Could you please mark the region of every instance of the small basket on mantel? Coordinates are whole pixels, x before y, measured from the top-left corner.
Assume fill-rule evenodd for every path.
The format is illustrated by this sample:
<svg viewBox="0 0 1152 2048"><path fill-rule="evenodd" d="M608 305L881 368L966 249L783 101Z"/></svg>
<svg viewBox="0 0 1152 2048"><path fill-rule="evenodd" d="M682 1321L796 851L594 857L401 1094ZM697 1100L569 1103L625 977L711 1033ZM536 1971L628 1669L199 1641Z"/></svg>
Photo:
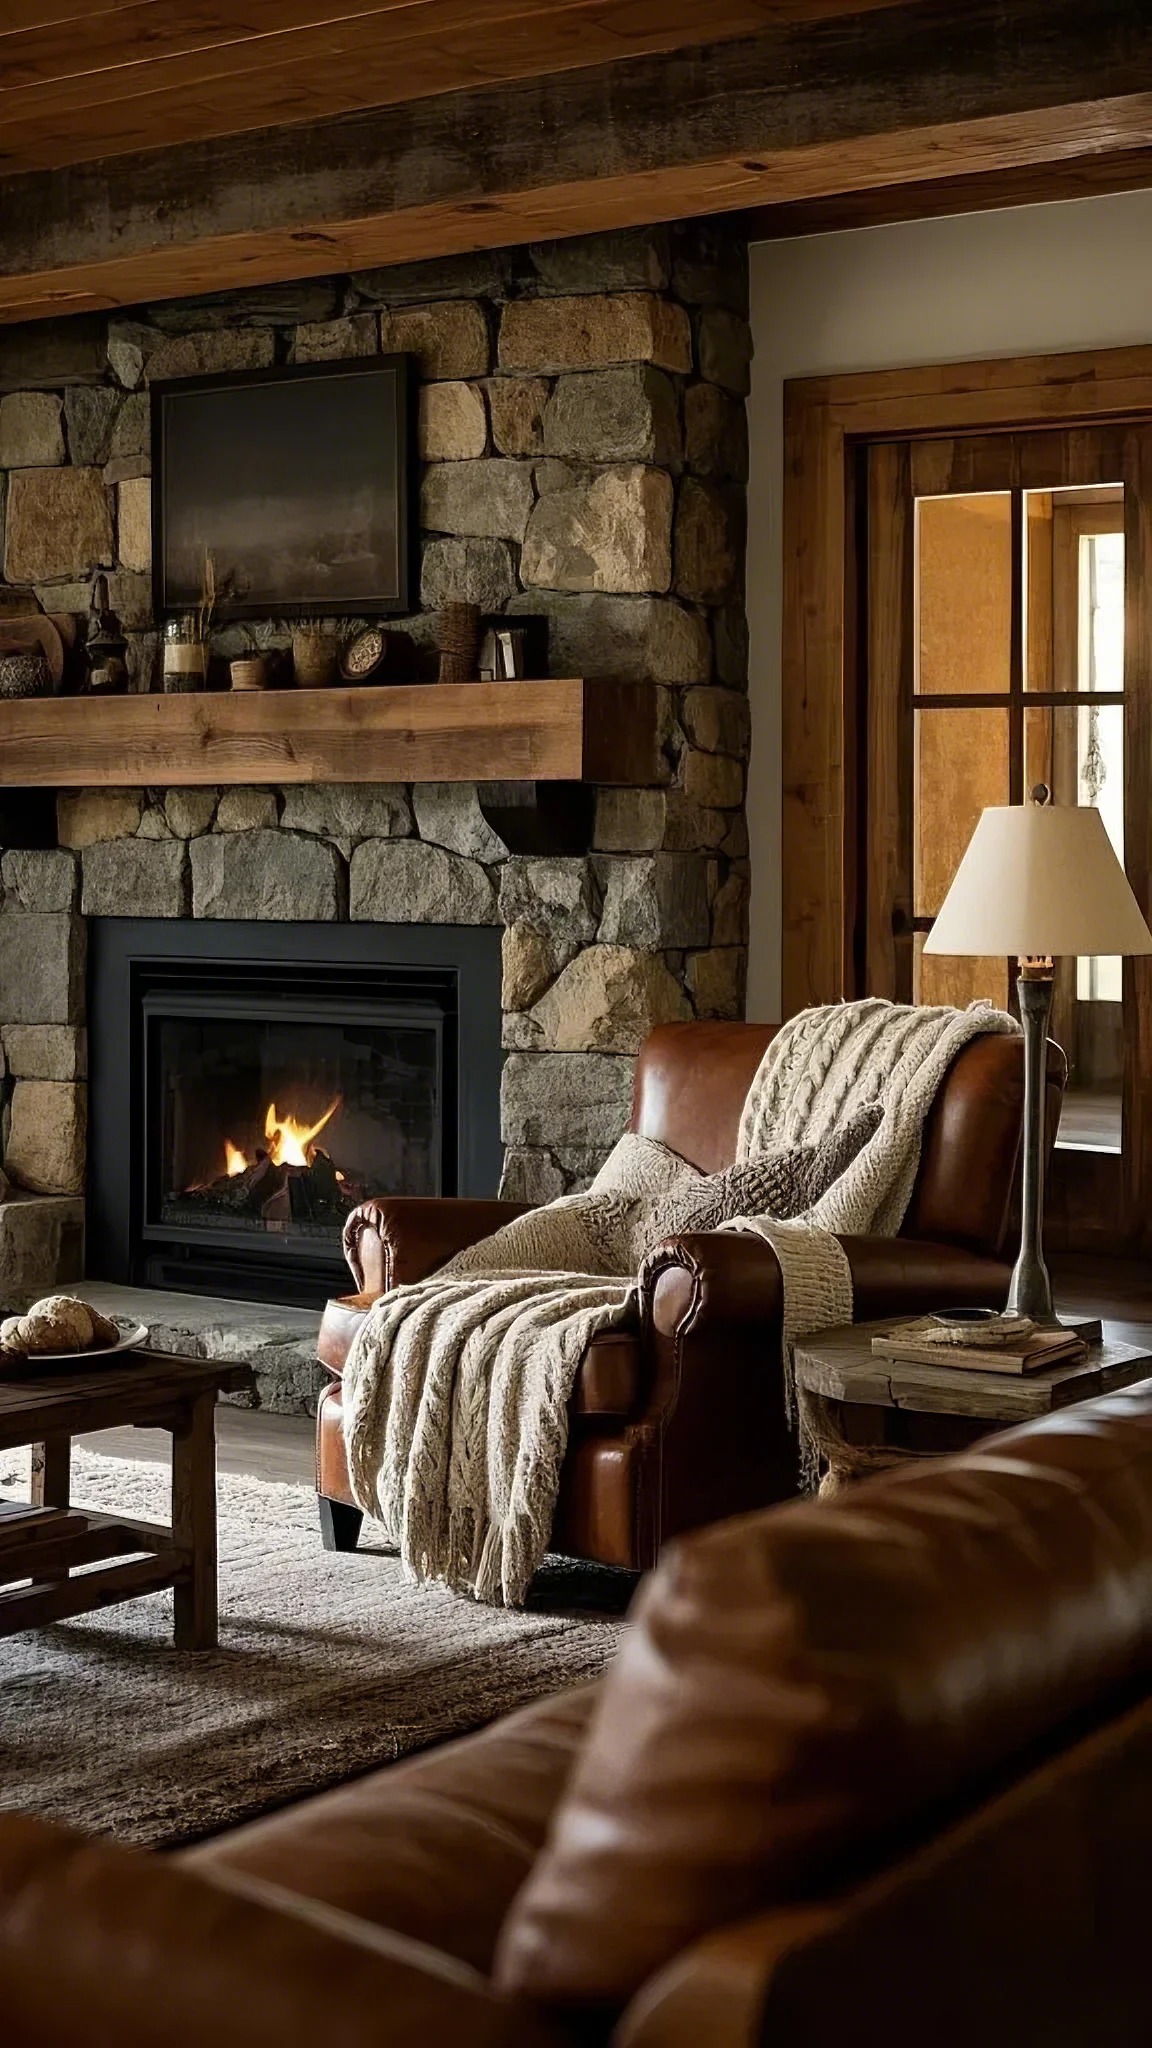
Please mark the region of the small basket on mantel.
<svg viewBox="0 0 1152 2048"><path fill-rule="evenodd" d="M300 688L326 688L336 683L339 643L334 631L316 622L302 621L292 627L292 655L296 682Z"/></svg>

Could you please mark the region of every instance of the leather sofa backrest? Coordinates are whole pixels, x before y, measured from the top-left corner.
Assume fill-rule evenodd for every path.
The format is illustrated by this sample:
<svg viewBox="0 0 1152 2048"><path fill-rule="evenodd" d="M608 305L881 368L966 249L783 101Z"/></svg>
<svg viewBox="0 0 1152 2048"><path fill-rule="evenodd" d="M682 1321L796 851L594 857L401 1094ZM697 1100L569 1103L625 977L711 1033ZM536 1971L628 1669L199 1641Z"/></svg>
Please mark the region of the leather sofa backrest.
<svg viewBox="0 0 1152 2048"><path fill-rule="evenodd" d="M632 1626L605 1680L583 1749L554 1814L550 1838L503 1926L494 1974L499 1988L545 2003L620 2006L688 1943L746 1914L815 1904L868 1877L948 1818L1147 1692L1152 1665L1152 1381L1001 1434L948 1462L911 1464L819 1502L808 1501L723 1522L669 1547L632 1608Z"/></svg>
<svg viewBox="0 0 1152 2048"><path fill-rule="evenodd" d="M932 1242L946 1242L991 1255L1000 1251L1006 1236L1020 1142L1023 1095L1022 1040L990 1034L972 1041L954 1061L927 1120L920 1168L901 1235ZM746 1094L776 1027L745 1023L706 1022L660 1026L648 1036L637 1063L631 1130L664 1143L707 1173L716 1172L733 1161L741 1112ZM1058 1106L1065 1070L1063 1054L1049 1046L1050 1109Z"/></svg>

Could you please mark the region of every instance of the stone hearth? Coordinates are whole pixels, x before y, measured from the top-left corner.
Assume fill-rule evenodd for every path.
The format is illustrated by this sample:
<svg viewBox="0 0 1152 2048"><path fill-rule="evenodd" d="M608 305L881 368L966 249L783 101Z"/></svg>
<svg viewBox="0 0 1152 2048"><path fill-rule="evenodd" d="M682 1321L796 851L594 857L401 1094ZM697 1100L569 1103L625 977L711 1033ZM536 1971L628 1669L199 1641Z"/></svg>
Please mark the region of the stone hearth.
<svg viewBox="0 0 1152 2048"><path fill-rule="evenodd" d="M742 571L748 365L746 251L728 232L695 226L613 235L153 307L108 320L100 378L6 391L0 399L0 471L5 583L33 588L44 609L86 617L94 575L102 569L130 638L133 687L155 686L158 648L149 582L149 385L167 377L404 349L417 355L420 375L421 613L403 621L418 672L428 672L438 607L451 597L549 618L552 673L642 678L658 693L665 780L649 789L599 789L592 849L581 857L513 857L483 817L472 785L83 790L58 798L55 846L21 844L13 831L0 860L0 1139L18 1201L0 1206L0 1304L16 1306L75 1271L85 1170L85 918L125 916L490 924L503 927L504 1192L541 1201L586 1183L625 1123L635 1051L655 1022L743 1014L748 880L744 793L748 732ZM255 625L260 645L287 644L282 621ZM239 628L216 635L218 656L240 651Z"/></svg>

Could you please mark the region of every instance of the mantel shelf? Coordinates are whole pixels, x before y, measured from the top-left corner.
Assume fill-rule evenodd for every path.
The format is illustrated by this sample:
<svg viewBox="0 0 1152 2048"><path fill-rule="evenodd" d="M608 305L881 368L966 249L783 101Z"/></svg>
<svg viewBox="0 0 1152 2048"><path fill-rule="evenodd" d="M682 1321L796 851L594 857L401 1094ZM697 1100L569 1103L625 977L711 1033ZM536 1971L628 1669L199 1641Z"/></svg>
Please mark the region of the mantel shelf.
<svg viewBox="0 0 1152 2048"><path fill-rule="evenodd" d="M649 684L583 678L494 683L422 684L283 691L0 700L0 787L167 786L448 781L597 783L636 786L661 780L656 734L657 691Z"/></svg>

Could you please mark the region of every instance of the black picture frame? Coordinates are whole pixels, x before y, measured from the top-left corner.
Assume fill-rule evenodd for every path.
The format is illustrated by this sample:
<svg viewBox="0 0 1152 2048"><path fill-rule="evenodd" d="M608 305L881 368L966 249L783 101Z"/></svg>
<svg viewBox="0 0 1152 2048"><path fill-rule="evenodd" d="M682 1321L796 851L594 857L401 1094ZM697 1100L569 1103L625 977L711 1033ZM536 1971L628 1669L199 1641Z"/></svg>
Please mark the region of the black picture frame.
<svg viewBox="0 0 1152 2048"><path fill-rule="evenodd" d="M160 381L151 390L152 448L153 608L157 621L196 609L204 547L212 545L222 597L215 608L216 621L265 618L404 616L416 610L413 585L418 484L414 411L416 386L412 357L392 355ZM338 564L342 577L334 581L321 527L324 505L346 505L358 496L372 511L360 562ZM252 516L252 499L259 496L261 459L283 512L279 560L270 548L260 569L248 538L260 525ZM215 521L225 528L228 517L250 551L246 561L209 536ZM294 460L301 478L298 492L284 472Z"/></svg>

